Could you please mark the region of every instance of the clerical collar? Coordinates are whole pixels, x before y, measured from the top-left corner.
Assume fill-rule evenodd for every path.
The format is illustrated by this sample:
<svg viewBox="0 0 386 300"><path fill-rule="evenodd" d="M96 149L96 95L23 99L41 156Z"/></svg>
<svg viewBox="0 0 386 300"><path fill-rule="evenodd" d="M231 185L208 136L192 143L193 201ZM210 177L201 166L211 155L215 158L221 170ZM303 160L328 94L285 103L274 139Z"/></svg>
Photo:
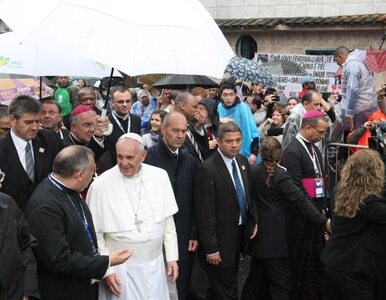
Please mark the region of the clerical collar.
<svg viewBox="0 0 386 300"><path fill-rule="evenodd" d="M58 179L55 176L53 172L49 175L50 178L62 188L63 188L64 191L69 194L76 195L74 194L79 194L78 192L74 190L67 186Z"/></svg>
<svg viewBox="0 0 386 300"><path fill-rule="evenodd" d="M299 137L307 143L311 145L311 142L310 142L299 133L298 132Z"/></svg>
<svg viewBox="0 0 386 300"><path fill-rule="evenodd" d="M82 146L86 144L82 142L75 137L72 133L71 131L69 134L69 138L74 145L82 145Z"/></svg>
<svg viewBox="0 0 386 300"><path fill-rule="evenodd" d="M124 117L118 115L115 111L116 110L113 110L113 114L118 118L124 121L126 121L129 117L129 113L126 113L128 114Z"/></svg>

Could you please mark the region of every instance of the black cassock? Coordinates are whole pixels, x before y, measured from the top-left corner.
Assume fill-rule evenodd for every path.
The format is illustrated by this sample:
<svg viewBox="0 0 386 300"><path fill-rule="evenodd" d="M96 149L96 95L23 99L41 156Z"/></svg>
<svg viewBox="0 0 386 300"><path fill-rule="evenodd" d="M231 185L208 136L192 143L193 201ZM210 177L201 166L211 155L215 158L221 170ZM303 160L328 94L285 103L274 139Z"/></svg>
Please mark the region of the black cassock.
<svg viewBox="0 0 386 300"><path fill-rule="evenodd" d="M91 278L102 279L109 265L108 256L95 255L96 239L95 232L90 211L83 199L81 199L78 193L65 187L54 181L60 188L54 185L48 177L37 187L30 199L26 208L27 221L32 235L38 240L38 245L33 249L37 260L39 286L42 299L48 300L52 299L59 300L63 299L80 300L87 300L92 298ZM83 211L89 225L92 238L89 237L82 222Z"/></svg>
<svg viewBox="0 0 386 300"><path fill-rule="evenodd" d="M321 228L305 218L301 213L297 207L292 212L289 237L289 256L291 264L291 271L293 291L292 299L296 300L311 299L322 299L324 283L322 264L320 258L324 243L323 234ZM286 148L283 155L281 164L287 169L297 186L306 194L308 194L303 187L302 182L302 178L315 178L317 177L313 163L305 147L295 138ZM315 205L320 212L327 207L325 198L313 198L308 197L310 202ZM316 146L312 145L314 153L317 155L321 170L323 170L322 158L319 150Z"/></svg>
<svg viewBox="0 0 386 300"><path fill-rule="evenodd" d="M15 300L20 300L25 295L39 297L36 274L36 263L31 248L33 240L29 233L26 222L21 211L14 200L6 194L0 193L0 299Z"/></svg>

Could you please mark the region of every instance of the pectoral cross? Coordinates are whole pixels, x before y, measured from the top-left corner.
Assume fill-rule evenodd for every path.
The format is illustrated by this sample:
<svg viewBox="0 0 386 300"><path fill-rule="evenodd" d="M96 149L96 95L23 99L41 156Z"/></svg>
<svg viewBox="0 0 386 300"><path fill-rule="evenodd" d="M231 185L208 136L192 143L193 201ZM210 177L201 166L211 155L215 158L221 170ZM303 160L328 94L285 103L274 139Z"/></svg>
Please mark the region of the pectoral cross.
<svg viewBox="0 0 386 300"><path fill-rule="evenodd" d="M140 234L141 230L140 226L143 222L143 221L138 219L138 218L135 214L135 224L137 228L137 230Z"/></svg>

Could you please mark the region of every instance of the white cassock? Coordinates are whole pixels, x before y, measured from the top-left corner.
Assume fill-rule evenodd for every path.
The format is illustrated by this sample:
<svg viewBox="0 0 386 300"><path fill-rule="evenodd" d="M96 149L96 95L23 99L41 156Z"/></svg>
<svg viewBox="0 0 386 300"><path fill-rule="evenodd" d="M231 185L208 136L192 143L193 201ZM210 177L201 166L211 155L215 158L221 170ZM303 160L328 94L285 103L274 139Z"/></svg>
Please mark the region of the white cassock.
<svg viewBox="0 0 386 300"><path fill-rule="evenodd" d="M108 291L102 282L99 288L99 300L109 299L153 300L160 300L169 299L169 294L162 248L164 245L166 261L178 261L178 250L177 237L173 217L178 210L173 191L167 173L162 169L144 164L141 164L140 172L130 177L123 176L117 166L105 172L94 181L88 190L87 201L92 214L96 233L98 240L98 246L102 255L108 255L113 251L124 248L132 250L133 254L124 264L108 268L105 277L115 272L121 281L121 296L118 298Z"/></svg>

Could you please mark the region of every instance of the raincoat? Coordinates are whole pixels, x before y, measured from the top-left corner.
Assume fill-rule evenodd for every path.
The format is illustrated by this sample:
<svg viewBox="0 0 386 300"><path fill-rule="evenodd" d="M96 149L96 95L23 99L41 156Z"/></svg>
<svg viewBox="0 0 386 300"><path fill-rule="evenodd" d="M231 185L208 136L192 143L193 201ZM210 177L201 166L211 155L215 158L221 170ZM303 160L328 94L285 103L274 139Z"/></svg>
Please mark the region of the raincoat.
<svg viewBox="0 0 386 300"><path fill-rule="evenodd" d="M356 49L356 50L349 54L343 66L342 77L342 99L340 106L345 116L352 117L360 113L365 113L368 117L373 113L378 110L374 79L370 71L364 63L366 56L366 51Z"/></svg>

